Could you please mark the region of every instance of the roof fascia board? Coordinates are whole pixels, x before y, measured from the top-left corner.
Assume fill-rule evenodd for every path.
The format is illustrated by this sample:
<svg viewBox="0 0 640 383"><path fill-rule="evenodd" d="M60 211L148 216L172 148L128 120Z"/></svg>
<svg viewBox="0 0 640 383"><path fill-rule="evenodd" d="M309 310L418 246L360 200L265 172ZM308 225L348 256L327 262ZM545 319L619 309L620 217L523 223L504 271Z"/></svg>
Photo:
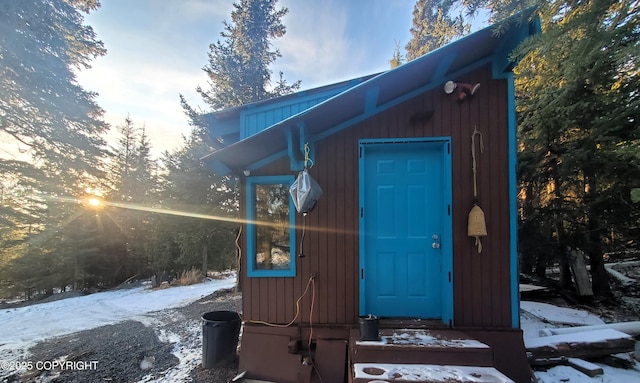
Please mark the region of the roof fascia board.
<svg viewBox="0 0 640 383"><path fill-rule="evenodd" d="M207 163L207 164L210 169L216 174L221 175L219 176L224 176L228 175L232 173L231 169L225 165L222 161L215 159L214 159Z"/></svg>
<svg viewBox="0 0 640 383"><path fill-rule="evenodd" d="M493 72L493 65L496 60L497 54L494 49L493 54L450 73L446 73L456 58L444 58L450 55L444 55L442 60L452 60L451 64L444 63L437 66L431 82L392 100L354 117L350 118L335 126L307 138L313 142L327 137L349 126L416 96L437 87L445 77L454 78L484 65L490 64ZM360 87L365 87L380 78L394 72L394 69L371 77L364 81L317 104L271 126L262 131L263 132L273 129L284 129L288 125L293 125L304 121L309 113L330 103L348 92L353 92ZM468 37L464 37L427 54L423 59L428 56L433 57L442 50L449 49L450 54L456 50L451 48L460 45ZM287 154L286 148L252 164L251 167L260 167L256 164L263 164ZM530 22L526 27L516 26L521 34L525 33L528 37L532 32ZM402 65L408 67L422 60L418 59ZM495 26L490 26L473 34L473 35L483 32L487 33L489 28L495 28ZM493 73L496 78L504 78L505 73ZM210 160L216 156L212 155L205 156L204 160ZM368 88L362 89L366 96ZM239 143L245 140L240 140Z"/></svg>
<svg viewBox="0 0 640 383"><path fill-rule="evenodd" d="M447 73L449 69L457 57L457 53L455 52L445 56L438 64L432 75L431 82L437 81L439 79L444 77Z"/></svg>
<svg viewBox="0 0 640 383"><path fill-rule="evenodd" d="M449 74L445 74L440 78L433 81L425 85L394 99L376 107L375 109L369 111L365 110L365 112L355 117L345 121L312 137L312 141L318 141L334 134L354 124L362 121L370 117L375 114L379 113L417 96L421 94L429 91L441 85L445 75L449 78L454 78L464 73L469 72L488 64L491 62L491 56L482 60L480 60L455 72Z"/></svg>
<svg viewBox="0 0 640 383"><path fill-rule="evenodd" d="M454 78L493 62L491 56L481 60L477 61L455 72L442 74L442 77L433 79L433 81L408 93L403 94L402 96L389 101L355 117L344 121L334 127L308 138L308 140L313 142L321 140L330 136L354 124L362 121L376 114L386 110L416 96L440 86L445 78ZM275 160L289 154L289 148L287 148L246 166L247 170L254 170L266 165ZM304 123L304 116L309 111L322 105L340 94L339 94L311 108L301 112L273 125L267 129L277 128L279 125L290 124L296 121L296 125ZM223 175L231 174L232 170L225 166L226 172L218 174ZM203 160L207 161L213 154L213 153L204 157ZM356 85L359 86L365 86L366 82Z"/></svg>
<svg viewBox="0 0 640 383"><path fill-rule="evenodd" d="M343 93L353 91L358 88L367 86L369 82L372 82L397 70L407 66L418 65L419 61L426 59L429 57L435 57L439 52L447 50L455 53L455 47L464 43L465 40L471 36L485 32L490 29L495 28L494 24L481 30L438 48L415 60L409 62L399 67L379 74L344 91L339 93L320 103L297 114L291 116L280 123L298 118L302 118L310 111L323 106L327 103L331 102L334 98L340 97ZM442 68L436 68L442 71L439 77L443 78L445 75L452 78L457 76L460 73L464 73L479 66L484 65L494 59L496 55L495 49L493 54L470 65L468 65L452 73L447 74L446 71L455 61L455 57L443 59L452 61L448 64L444 63ZM436 69L431 82L409 93L412 97L420 93L419 91L426 87L428 91L433 83L438 83L436 75L438 74ZM280 124L275 124L266 129L268 129L276 126ZM522 27L515 27L522 30ZM446 57L449 55L443 55Z"/></svg>

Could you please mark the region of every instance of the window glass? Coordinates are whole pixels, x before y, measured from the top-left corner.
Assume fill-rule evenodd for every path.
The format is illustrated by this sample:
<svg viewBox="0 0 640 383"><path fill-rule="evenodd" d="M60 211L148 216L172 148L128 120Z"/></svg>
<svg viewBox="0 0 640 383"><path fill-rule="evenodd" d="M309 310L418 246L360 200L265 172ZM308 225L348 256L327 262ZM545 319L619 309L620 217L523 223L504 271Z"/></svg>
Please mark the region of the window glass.
<svg viewBox="0 0 640 383"><path fill-rule="evenodd" d="M270 276L295 276L295 209L289 193L289 187L293 181L293 176L260 176L260 177L247 177L247 218L249 222L247 227L248 261L248 273L249 277Z"/></svg>

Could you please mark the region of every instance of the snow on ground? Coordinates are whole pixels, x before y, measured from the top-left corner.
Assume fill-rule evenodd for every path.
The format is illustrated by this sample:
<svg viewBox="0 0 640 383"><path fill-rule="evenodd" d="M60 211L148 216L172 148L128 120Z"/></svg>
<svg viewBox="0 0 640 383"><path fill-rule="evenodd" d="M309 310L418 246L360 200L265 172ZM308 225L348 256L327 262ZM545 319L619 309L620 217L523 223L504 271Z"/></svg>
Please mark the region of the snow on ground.
<svg viewBox="0 0 640 383"><path fill-rule="evenodd" d="M16 308L0 310L0 360L8 361L28 358L28 349L42 340L115 323L131 319L143 322L152 320L144 315L150 312L183 306L219 290L233 287L236 279L234 275L228 278L192 285L152 290L145 287L107 291L74 298Z"/></svg>
<svg viewBox="0 0 640 383"><path fill-rule="evenodd" d="M539 329L572 326L581 326L605 324L602 320L596 316L585 311L559 307L548 304L536 302L521 301L521 323L525 344L543 344L546 337L540 337ZM615 368L603 364L595 363L604 369L604 374L596 377L590 377L568 366L557 366L545 371L536 371L535 375L538 379L538 383L557 383L561 382L572 383L640 383L640 363L635 362L635 368L630 370Z"/></svg>
<svg viewBox="0 0 640 383"><path fill-rule="evenodd" d="M202 332L202 328L200 324L193 324L184 329L189 335L186 336L161 330L158 336L160 341L174 344L173 353L179 360L178 365L171 368L164 372L160 378L154 378L153 374L146 376L137 383L168 382L187 382L191 380L190 376L191 370L198 366L202 359L202 347L200 342L189 341L195 339L200 339Z"/></svg>
<svg viewBox="0 0 640 383"><path fill-rule="evenodd" d="M165 323L161 310L183 306L219 290L234 287L235 275L228 278L189 286L153 290L143 287L111 291L17 308L0 310L0 361L28 359L27 350L39 341L130 319L139 321L149 326ZM539 330L546 328L603 324L603 320L585 311L562 308L542 303L522 301L521 306L521 318L525 341L540 338ZM162 330L158 334L160 340L174 343L174 353L180 361L179 365L167 371L163 378L172 381L188 381L189 373L200 361L201 345L197 341L200 337L201 329L198 324L192 324L178 333L173 333ZM640 363L636 363L636 368L632 370L619 369L600 364L605 374L591 378L567 366L557 366L545 371L539 371L535 373L540 383L566 382L571 383L640 383ZM150 376L140 382L150 382L155 379Z"/></svg>
<svg viewBox="0 0 640 383"><path fill-rule="evenodd" d="M590 377L568 366L557 366L545 372L535 372L538 379L538 383L598 383L640 383L640 372L637 370L627 370L610 367L602 364L597 364L604 369L604 374L596 377Z"/></svg>
<svg viewBox="0 0 640 383"><path fill-rule="evenodd" d="M539 336L539 331L546 328L551 328L569 326L576 326L597 325L604 324L604 321L592 314L586 311L560 307L544 303L528 301L521 301L521 327L524 333L524 338L534 338Z"/></svg>
<svg viewBox="0 0 640 383"><path fill-rule="evenodd" d="M586 311L559 307L545 303L528 301L521 301L521 309L526 311L547 321L559 324L578 325L598 325L606 323L602 319Z"/></svg>

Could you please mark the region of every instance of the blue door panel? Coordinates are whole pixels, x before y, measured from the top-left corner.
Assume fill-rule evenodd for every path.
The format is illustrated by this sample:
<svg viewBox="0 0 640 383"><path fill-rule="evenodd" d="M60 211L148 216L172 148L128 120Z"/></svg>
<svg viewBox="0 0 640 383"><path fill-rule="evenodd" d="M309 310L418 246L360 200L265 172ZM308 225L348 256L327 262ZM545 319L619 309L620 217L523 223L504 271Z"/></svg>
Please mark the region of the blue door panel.
<svg viewBox="0 0 640 383"><path fill-rule="evenodd" d="M425 185L409 185L407 189L407 198L406 198L408 206L407 217L407 234L409 238L416 239L424 239L428 237L426 230L428 229L427 220L428 220L427 211L428 199Z"/></svg>
<svg viewBox="0 0 640 383"><path fill-rule="evenodd" d="M379 281L376 285L377 295L381 297L396 297L396 291L395 287L396 283L396 264L392 261L396 258L394 253L387 253L381 252L376 255L377 261L373 266L375 267L376 280Z"/></svg>
<svg viewBox="0 0 640 383"><path fill-rule="evenodd" d="M396 224L396 215L397 209L396 202L396 196L397 192L395 186L384 185L377 187L376 203L377 205L376 211L377 223L376 231L378 238L397 238L397 232L398 228Z"/></svg>
<svg viewBox="0 0 640 383"><path fill-rule="evenodd" d="M441 249L432 245L435 241L439 243L444 232L442 215L445 198L443 142L416 141L397 143L375 143L363 145L363 157L361 161L361 178L360 182L363 213L361 220L363 233L361 263L363 271L361 283L361 296L364 300L361 314L371 314L383 317L401 317L442 318L442 284L443 278Z"/></svg>

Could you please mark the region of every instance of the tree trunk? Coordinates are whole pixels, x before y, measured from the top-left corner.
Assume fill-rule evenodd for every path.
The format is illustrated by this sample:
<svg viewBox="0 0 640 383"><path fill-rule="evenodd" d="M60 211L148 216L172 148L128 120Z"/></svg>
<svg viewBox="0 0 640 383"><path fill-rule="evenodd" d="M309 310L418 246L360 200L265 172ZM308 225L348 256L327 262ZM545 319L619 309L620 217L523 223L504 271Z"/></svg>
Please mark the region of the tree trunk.
<svg viewBox="0 0 640 383"><path fill-rule="evenodd" d="M558 174L558 162L554 160L551 175L551 181L553 184L553 194L554 198L552 202L555 211L554 216L553 228L556 235L556 253L559 258L560 273L559 277L560 287L563 289L573 289L573 285L568 257L566 250L565 235L564 217L557 212L563 212L563 192L561 189L561 184L560 177Z"/></svg>
<svg viewBox="0 0 640 383"><path fill-rule="evenodd" d="M602 228L600 224L599 215L594 203L597 192L597 185L595 177L591 169L585 169L586 186L585 191L585 202L587 205L587 212L588 239L589 247L587 253L590 259L592 283L593 291L595 295L608 297L612 295L609 283L609 278L605 268L602 246Z"/></svg>
<svg viewBox="0 0 640 383"><path fill-rule="evenodd" d="M557 244L556 249L559 255L559 260L560 272L559 279L560 285L562 289L568 289L572 290L574 287L572 279L570 264L568 257L568 253L566 250L564 240L565 236L563 219L556 216L554 227L555 227Z"/></svg>

